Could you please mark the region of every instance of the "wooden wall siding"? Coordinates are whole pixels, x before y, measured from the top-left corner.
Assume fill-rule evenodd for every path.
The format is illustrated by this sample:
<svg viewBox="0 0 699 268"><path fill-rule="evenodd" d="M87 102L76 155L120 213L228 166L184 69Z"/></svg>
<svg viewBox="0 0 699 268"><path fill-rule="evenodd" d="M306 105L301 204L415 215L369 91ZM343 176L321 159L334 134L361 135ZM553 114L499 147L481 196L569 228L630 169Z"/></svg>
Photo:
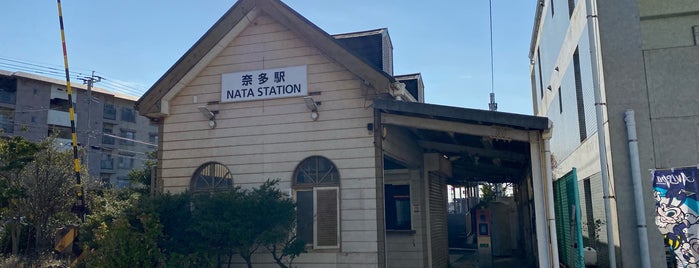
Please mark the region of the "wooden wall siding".
<svg viewBox="0 0 699 268"><path fill-rule="evenodd" d="M327 119L319 122L313 122L309 120L310 114L301 98L297 97L299 102L281 107L277 106L252 108L244 108L232 107L236 104L224 104L218 105L232 110L221 110L217 116L217 129L223 130L221 135L225 135L225 129L249 126L258 127L273 126L281 124L306 123L303 127L314 127L312 130L333 129L344 126L344 122L334 122L330 120L337 120L365 118L361 115L371 110L363 107L365 99L330 100L326 101L324 96L315 96L314 100L321 100L322 104L318 108L321 119ZM165 132L171 133L185 131L201 130L202 114L196 109L207 103L202 101L200 96L197 103L186 105L179 105L172 107L184 111L196 111L198 114L173 114L166 118ZM274 128L278 133L286 130ZM365 120L362 128L367 129ZM211 134L218 134L218 131L212 131ZM207 121L202 124L208 127ZM274 102L269 100L263 102ZM239 108L239 114L236 113ZM360 104L359 108L355 107Z"/></svg>
<svg viewBox="0 0 699 268"><path fill-rule="evenodd" d="M170 115L164 119L162 130L162 174L165 191L176 192L188 190L193 170L206 161L218 161L227 166L234 175L234 184L249 187L257 186L267 179L281 179L280 188L287 192L291 187L291 179L294 169L304 158L315 155L327 156L337 167L341 176L340 199L340 250L316 250L303 255L294 262L301 267L375 267L377 260L377 240L375 170L373 134L366 129L368 123L373 123L373 109L363 93L361 80L343 67L318 51L313 46L267 16L261 14L185 87L170 102ZM208 128L208 120L201 115L197 108L220 99L222 73L292 66L307 65L309 92L322 92L312 98L321 102L318 121L312 121L302 97L218 104L217 127L213 129Z"/></svg>
<svg viewBox="0 0 699 268"><path fill-rule="evenodd" d="M420 194L421 185L420 178L420 166L422 166L422 151L415 142L412 134L407 129L393 126L384 126L386 129L386 138L382 140L381 146L383 154L401 162L406 166L413 169L413 172L403 171L384 171L384 184L406 184L410 185L411 218L411 227L416 233L399 233L386 230L385 243L385 255L387 267L424 267L424 227L422 218L423 216L420 210L416 212L413 208L416 206L421 207L422 194Z"/></svg>
<svg viewBox="0 0 699 268"><path fill-rule="evenodd" d="M385 176L385 184L410 184L411 226L415 233L410 234L387 231L386 244L387 267L424 267L424 241L423 237L426 232L424 228L423 219L425 216L423 212L423 198L424 198L422 185L419 168L414 170L386 171ZM417 212L414 209L416 205L419 209Z"/></svg>

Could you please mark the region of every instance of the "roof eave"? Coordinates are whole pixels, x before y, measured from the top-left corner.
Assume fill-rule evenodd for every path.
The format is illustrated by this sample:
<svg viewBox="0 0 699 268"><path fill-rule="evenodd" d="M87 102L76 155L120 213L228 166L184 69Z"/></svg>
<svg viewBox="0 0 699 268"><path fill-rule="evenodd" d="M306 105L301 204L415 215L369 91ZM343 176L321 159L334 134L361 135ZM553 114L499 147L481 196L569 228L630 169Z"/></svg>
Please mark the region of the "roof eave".
<svg viewBox="0 0 699 268"><path fill-rule="evenodd" d="M346 49L330 35L283 3L277 0L241 0L232 7L154 84L136 103L136 108L141 114L157 116L164 116L161 99L178 83L180 78L187 74L203 58L206 51L210 51L227 33L233 29L248 12L257 6L300 36L315 44L317 48L358 76L379 92L387 91L391 83L396 81L386 73L375 68Z"/></svg>
<svg viewBox="0 0 699 268"><path fill-rule="evenodd" d="M468 121L496 125L512 127L520 129L545 131L552 127L549 118L536 116L483 110L431 104L412 102L404 102L386 99L375 99L372 106L376 109L388 110L396 112L415 114L419 114L430 117L434 117L447 118L458 121Z"/></svg>
<svg viewBox="0 0 699 268"><path fill-rule="evenodd" d="M544 6L544 1L542 0L538 0L535 15L533 27L529 53L529 59L533 59L535 51L538 41L538 37L541 20L542 15Z"/></svg>
<svg viewBox="0 0 699 268"><path fill-rule="evenodd" d="M153 85L135 104L136 109L142 114L160 114L159 100L178 82L180 77L189 72L199 61L203 56L196 53L198 51L208 51L214 47L228 32L244 18L248 11L252 10L256 5L256 1L250 0L240 0L233 5L213 26L208 29L206 33L199 38L197 42L188 49Z"/></svg>
<svg viewBox="0 0 699 268"><path fill-rule="evenodd" d="M362 78L380 92L388 92L391 83L395 82L394 78L385 72L374 67L345 47L332 36L297 12L282 2L274 0L267 0L266 3L273 7L285 19L287 19L287 25L296 26L300 27L290 27L290 29L301 36L308 37L310 42L322 42L314 44L329 57L337 61L346 67L349 71ZM384 32L388 30L382 27L379 31ZM309 29L302 29L307 25ZM280 19L276 16L275 19Z"/></svg>

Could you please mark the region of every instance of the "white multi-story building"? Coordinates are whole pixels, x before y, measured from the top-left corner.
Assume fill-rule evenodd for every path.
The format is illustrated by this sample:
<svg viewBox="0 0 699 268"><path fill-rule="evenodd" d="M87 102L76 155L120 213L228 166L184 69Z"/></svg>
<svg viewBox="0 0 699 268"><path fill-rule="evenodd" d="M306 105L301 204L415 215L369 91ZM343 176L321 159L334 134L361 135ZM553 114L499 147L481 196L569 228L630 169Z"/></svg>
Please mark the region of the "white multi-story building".
<svg viewBox="0 0 699 268"><path fill-rule="evenodd" d="M561 177L573 168L577 168L585 246L593 246L597 235L601 246L597 247L601 266L609 266L609 253L614 251L617 267L642 267L643 255L649 255L651 268L666 266L666 259L663 239L654 222L656 214L655 203L649 170L697 165L699 161L699 66L699 3L695 1L658 1L636 0L603 1L589 0L539 0L530 48L532 92L535 115L548 117L553 123L551 143L552 159L555 165L554 177ZM634 110L636 124L643 202L635 203L625 114L627 110ZM609 182L607 186L610 194L604 196L599 152L606 152ZM613 228L614 250L609 250L607 228L610 223ZM649 253L644 253L642 247L645 233L648 237ZM646 223L637 222L637 210L645 215ZM609 200L610 218L605 217L605 199ZM598 142L602 132L607 132L602 143ZM601 107L601 118L596 113L596 107ZM639 229L647 226L647 230L639 235ZM595 90L601 98L596 101Z"/></svg>

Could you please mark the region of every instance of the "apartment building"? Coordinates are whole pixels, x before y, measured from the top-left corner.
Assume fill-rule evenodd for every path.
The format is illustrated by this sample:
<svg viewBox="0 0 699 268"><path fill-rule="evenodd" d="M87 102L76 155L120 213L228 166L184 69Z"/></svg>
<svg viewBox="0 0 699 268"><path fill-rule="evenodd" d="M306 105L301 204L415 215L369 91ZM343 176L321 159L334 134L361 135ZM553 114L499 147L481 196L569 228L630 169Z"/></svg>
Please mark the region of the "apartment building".
<svg viewBox="0 0 699 268"><path fill-rule="evenodd" d="M699 79L699 3L695 1L669 1L626 0L614 1L577 0L538 0L530 50L532 91L535 115L548 117L553 123L551 147L554 176L559 179L575 167L577 174L584 246L596 247L600 266L609 268L612 253L618 267L663 267L667 265L663 236L655 223L657 213L650 170L654 170L696 166L699 161ZM696 246L679 244L669 250L682 250L696 261ZM634 118L638 138L629 140L627 126ZM634 172L640 174L641 188L634 190ZM634 155L630 150L637 141L638 154ZM604 185L602 176L606 173L610 182ZM609 246L609 238L614 239L612 251ZM635 159L639 164L639 168L632 169ZM640 202L635 201L635 194L641 195ZM600 164L605 155L608 163ZM627 111L632 111L636 115L632 118ZM644 249L646 236L648 249ZM613 231L608 235L607 226ZM605 209L605 200L610 202Z"/></svg>
<svg viewBox="0 0 699 268"><path fill-rule="evenodd" d="M87 169L91 178L100 180L112 186L122 188L129 185L128 174L130 170L142 167L147 157L145 153L157 150L157 127L146 118L138 115L133 107L137 97L122 94L95 87L88 93L86 85L73 81L72 86L77 137L80 148L86 153L81 156L82 168ZM69 104L65 81L28 73L0 70L0 126L4 136L21 136L33 141L39 141L51 135L57 135L57 145L70 149L72 145L69 115Z"/></svg>

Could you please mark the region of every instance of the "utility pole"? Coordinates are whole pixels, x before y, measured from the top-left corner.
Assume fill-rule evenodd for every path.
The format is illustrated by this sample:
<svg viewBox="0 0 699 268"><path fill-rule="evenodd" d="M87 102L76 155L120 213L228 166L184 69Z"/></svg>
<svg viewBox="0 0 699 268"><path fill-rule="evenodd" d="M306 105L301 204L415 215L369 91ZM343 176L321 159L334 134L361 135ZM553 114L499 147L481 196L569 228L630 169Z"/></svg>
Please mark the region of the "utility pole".
<svg viewBox="0 0 699 268"><path fill-rule="evenodd" d="M100 82L103 78L99 76L95 76L95 72L93 70L90 77L78 78L83 81L83 84L87 84L87 126L86 130L87 136L87 141L85 149L87 156L85 160L85 166L87 167L88 175L90 172L89 160L91 153L91 139L95 132L91 123L91 108L92 98L91 93L94 83Z"/></svg>

